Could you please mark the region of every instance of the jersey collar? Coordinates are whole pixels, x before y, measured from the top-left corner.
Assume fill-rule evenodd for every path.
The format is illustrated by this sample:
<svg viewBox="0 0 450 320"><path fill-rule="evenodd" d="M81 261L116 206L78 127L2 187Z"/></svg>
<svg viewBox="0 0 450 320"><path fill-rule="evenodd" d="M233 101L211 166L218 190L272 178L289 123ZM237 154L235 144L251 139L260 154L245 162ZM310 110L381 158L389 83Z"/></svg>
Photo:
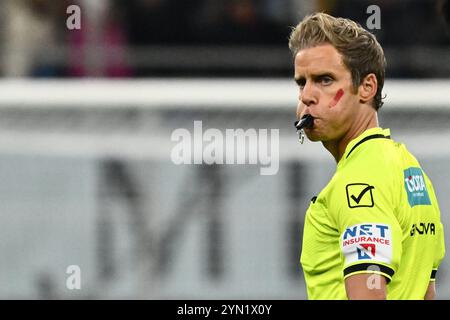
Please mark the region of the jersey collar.
<svg viewBox="0 0 450 320"><path fill-rule="evenodd" d="M339 162L339 163L343 162L363 143L369 140L382 138L383 139L390 139L390 129L385 129L378 127L374 127L376 128L371 128L365 131L357 137L350 141L346 148L343 156Z"/></svg>

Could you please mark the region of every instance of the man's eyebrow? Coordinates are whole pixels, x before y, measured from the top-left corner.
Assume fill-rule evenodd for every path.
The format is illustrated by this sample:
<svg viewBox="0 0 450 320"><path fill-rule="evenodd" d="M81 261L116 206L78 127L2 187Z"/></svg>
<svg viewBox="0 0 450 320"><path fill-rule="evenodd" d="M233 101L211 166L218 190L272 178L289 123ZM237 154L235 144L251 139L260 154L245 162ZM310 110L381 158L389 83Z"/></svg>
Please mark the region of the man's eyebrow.
<svg viewBox="0 0 450 320"><path fill-rule="evenodd" d="M333 72L325 71L320 71L311 75L311 76L314 81L319 80L324 77L330 77L334 79L336 78L336 76ZM298 76L294 78L294 80L297 84L298 85L304 84L305 78L304 76Z"/></svg>
<svg viewBox="0 0 450 320"><path fill-rule="evenodd" d="M319 72L313 75L312 76L313 79L316 79L328 76L328 77L335 78L336 78L336 75L334 73L327 71L323 71L325 72Z"/></svg>

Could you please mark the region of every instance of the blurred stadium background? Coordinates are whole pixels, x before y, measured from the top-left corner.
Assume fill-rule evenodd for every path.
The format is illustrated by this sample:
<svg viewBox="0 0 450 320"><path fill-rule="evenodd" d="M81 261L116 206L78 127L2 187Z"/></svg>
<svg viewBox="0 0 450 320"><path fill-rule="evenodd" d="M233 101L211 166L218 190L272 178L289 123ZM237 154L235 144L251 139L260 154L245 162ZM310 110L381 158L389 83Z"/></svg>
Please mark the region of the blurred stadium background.
<svg viewBox="0 0 450 320"><path fill-rule="evenodd" d="M381 10L381 29L373 30L384 47L388 62L385 103L380 113L381 126L390 128L394 139L405 143L418 158L435 185L445 227L450 227L450 89L450 28L446 22L449 6L445 0L335 1L306 0L101 0L58 1L42 0L0 0L0 195L0 299L305 299L306 295L299 257L304 213L310 199L322 189L334 172L335 163L321 145L308 142L300 147L293 125L297 94L287 41L290 30L305 14L320 11L354 19L366 27L368 5L377 4ZM277 175L261 176L259 165L175 165L170 158L172 148L171 133L178 128L193 130L194 120L202 120L204 128L280 129L280 167ZM447 254L438 274L438 299L450 299L449 258ZM67 7L73 3L81 7L81 30L67 30ZM81 269L81 290L68 290L66 268L77 264Z"/></svg>

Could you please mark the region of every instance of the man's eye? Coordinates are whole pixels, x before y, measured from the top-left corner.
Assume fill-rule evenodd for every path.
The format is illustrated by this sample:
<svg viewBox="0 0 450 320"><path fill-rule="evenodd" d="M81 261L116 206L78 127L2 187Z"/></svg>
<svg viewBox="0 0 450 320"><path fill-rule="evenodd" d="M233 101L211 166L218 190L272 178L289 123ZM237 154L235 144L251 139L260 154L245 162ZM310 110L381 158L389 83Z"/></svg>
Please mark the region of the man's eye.
<svg viewBox="0 0 450 320"><path fill-rule="evenodd" d="M302 89L305 87L306 81L300 80L298 83L299 88Z"/></svg>
<svg viewBox="0 0 450 320"><path fill-rule="evenodd" d="M321 84L326 85L328 85L332 83L333 81L333 79L332 78L327 76L328 77L321 77L320 80Z"/></svg>

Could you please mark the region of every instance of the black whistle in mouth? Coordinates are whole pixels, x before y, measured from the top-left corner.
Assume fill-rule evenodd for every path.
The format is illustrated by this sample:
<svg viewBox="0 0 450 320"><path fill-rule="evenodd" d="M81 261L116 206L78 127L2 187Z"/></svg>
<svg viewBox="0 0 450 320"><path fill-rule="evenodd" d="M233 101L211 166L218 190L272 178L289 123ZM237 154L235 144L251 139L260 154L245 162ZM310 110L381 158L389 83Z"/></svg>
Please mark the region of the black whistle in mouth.
<svg viewBox="0 0 450 320"><path fill-rule="evenodd" d="M293 122L297 130L301 130L305 128L310 128L313 126L313 122L314 118L309 114L305 115L304 115L301 120Z"/></svg>

